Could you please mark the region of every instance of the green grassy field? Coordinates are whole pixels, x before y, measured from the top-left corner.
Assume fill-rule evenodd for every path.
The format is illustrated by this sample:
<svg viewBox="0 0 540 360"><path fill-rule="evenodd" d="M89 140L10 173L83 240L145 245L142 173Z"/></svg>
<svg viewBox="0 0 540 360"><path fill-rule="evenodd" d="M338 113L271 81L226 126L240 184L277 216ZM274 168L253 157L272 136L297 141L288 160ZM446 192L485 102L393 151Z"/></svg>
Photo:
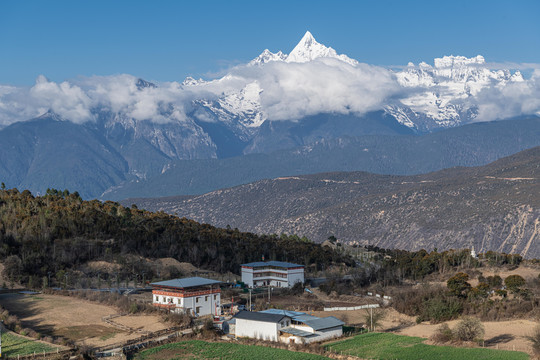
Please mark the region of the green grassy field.
<svg viewBox="0 0 540 360"><path fill-rule="evenodd" d="M423 338L405 336L388 333L369 333L356 336L350 339L340 341L327 345L326 349L334 352L352 355L364 358L385 360L396 359L402 360L433 359L458 360L468 359L483 360L522 360L529 359L529 355L522 352L508 351L478 348L462 348L447 346L438 346L423 344Z"/></svg>
<svg viewBox="0 0 540 360"><path fill-rule="evenodd" d="M264 359L272 360L276 359L311 360L327 359L326 357L305 353L288 351L283 349L278 349L260 346L254 346L230 343L210 343L198 340L192 340L173 343L142 351L136 357L137 360L178 359L182 358L197 359Z"/></svg>
<svg viewBox="0 0 540 360"><path fill-rule="evenodd" d="M10 356L11 357L19 355L34 354L32 353L36 352L36 354L42 354L44 350L46 352L51 352L56 350L56 348L45 344L22 337L10 332L2 332L2 357Z"/></svg>

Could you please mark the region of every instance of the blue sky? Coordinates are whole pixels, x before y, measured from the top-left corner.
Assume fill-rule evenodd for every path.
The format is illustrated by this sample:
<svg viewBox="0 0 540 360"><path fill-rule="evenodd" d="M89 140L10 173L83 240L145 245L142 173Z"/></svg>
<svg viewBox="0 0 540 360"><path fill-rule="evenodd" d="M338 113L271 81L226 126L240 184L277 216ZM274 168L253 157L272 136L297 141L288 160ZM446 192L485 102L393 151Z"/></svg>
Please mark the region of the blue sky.
<svg viewBox="0 0 540 360"><path fill-rule="evenodd" d="M182 81L187 75L207 78L236 64L246 62L258 55L264 49L290 51L308 29L318 41L362 62L379 65L405 65L410 61L431 63L433 58L445 55L484 56L488 62L540 63L540 1L351 1L190 1L20 1L2 0L0 4L0 84L31 85L40 73L56 82L80 76L103 75L126 73L157 81Z"/></svg>

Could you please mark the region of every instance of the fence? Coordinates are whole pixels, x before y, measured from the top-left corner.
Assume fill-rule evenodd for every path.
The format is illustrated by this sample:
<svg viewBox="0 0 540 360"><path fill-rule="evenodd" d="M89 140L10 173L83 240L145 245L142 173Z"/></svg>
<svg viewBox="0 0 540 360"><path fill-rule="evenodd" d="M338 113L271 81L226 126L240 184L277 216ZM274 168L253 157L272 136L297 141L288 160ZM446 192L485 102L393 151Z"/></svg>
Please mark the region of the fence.
<svg viewBox="0 0 540 360"><path fill-rule="evenodd" d="M378 308L381 306L378 304L370 304L366 305L363 305L351 307L332 307L328 308L326 307L325 306L324 311L349 311L365 309L374 308Z"/></svg>
<svg viewBox="0 0 540 360"><path fill-rule="evenodd" d="M59 360L68 359L75 353L75 349L67 349L67 350L45 353L47 352L34 352L34 354L23 355L11 356L6 356L2 353L2 358L16 360L14 359L21 360L40 359L55 360Z"/></svg>

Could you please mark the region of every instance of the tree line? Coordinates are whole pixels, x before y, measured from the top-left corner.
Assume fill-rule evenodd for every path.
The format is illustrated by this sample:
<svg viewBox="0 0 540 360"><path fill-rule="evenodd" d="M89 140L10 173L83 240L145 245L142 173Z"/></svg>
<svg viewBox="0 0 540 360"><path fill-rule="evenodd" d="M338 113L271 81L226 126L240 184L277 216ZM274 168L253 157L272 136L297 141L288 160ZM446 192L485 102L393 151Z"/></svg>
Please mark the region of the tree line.
<svg viewBox="0 0 540 360"><path fill-rule="evenodd" d="M34 196L27 190L20 192L16 189L1 189L0 194L0 259L4 259L5 272L11 279L25 284L36 279L47 281L63 271L72 271L91 260L102 260L126 263L124 256L131 254L148 258L172 257L182 262L188 262L198 267L222 273L228 272L239 273L239 264L260 260L264 254L265 259L294 262L314 266L319 270L334 264L354 266L354 260L349 256L321 246L298 236L257 235L229 228L224 229L159 212L151 212L139 209L133 205L129 208L112 201L101 202L97 200L83 201L77 193L49 189L45 196ZM133 263L125 271L135 272L139 271ZM147 270L148 280L153 275Z"/></svg>

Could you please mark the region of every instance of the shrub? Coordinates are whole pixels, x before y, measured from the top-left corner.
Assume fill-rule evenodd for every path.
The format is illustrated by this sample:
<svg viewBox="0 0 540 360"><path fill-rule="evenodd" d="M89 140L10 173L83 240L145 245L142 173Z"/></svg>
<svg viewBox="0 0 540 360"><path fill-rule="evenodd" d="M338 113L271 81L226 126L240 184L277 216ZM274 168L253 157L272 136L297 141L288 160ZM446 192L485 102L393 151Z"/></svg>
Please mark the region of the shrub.
<svg viewBox="0 0 540 360"><path fill-rule="evenodd" d="M375 329L379 328L381 324L381 322L384 318L386 314L383 310L379 308L380 309L366 309L365 312L364 316L364 320L367 326L371 331L375 331Z"/></svg>
<svg viewBox="0 0 540 360"><path fill-rule="evenodd" d="M469 275L460 271L459 273L448 279L447 283L447 287L453 295L461 297L465 297L470 290L472 286L466 281L469 280Z"/></svg>
<svg viewBox="0 0 540 360"><path fill-rule="evenodd" d="M461 301L455 298L451 297L444 297L440 295L434 298L426 300L423 304L419 318L420 322L423 321L430 321L436 323L444 321L450 320L459 316L463 311L463 305Z"/></svg>
<svg viewBox="0 0 540 360"><path fill-rule="evenodd" d="M445 343L449 342L453 340L453 333L447 323L444 323L438 327L435 332L431 339L436 342L439 343Z"/></svg>
<svg viewBox="0 0 540 360"><path fill-rule="evenodd" d="M132 314L138 313L139 311L139 307L137 303L133 302L130 304L129 311Z"/></svg>
<svg viewBox="0 0 540 360"><path fill-rule="evenodd" d="M519 275L511 275L506 278L505 278L504 282L506 287L513 292L518 292L519 288L525 285L525 279Z"/></svg>
<svg viewBox="0 0 540 360"><path fill-rule="evenodd" d="M478 319L470 317L466 317L459 322L456 326L454 330L454 335L456 339L463 341L470 341L481 340L485 333L484 327L482 323Z"/></svg>
<svg viewBox="0 0 540 360"><path fill-rule="evenodd" d="M532 344L533 351L536 356L540 358L540 325L534 329L534 330L532 335L526 337Z"/></svg>

